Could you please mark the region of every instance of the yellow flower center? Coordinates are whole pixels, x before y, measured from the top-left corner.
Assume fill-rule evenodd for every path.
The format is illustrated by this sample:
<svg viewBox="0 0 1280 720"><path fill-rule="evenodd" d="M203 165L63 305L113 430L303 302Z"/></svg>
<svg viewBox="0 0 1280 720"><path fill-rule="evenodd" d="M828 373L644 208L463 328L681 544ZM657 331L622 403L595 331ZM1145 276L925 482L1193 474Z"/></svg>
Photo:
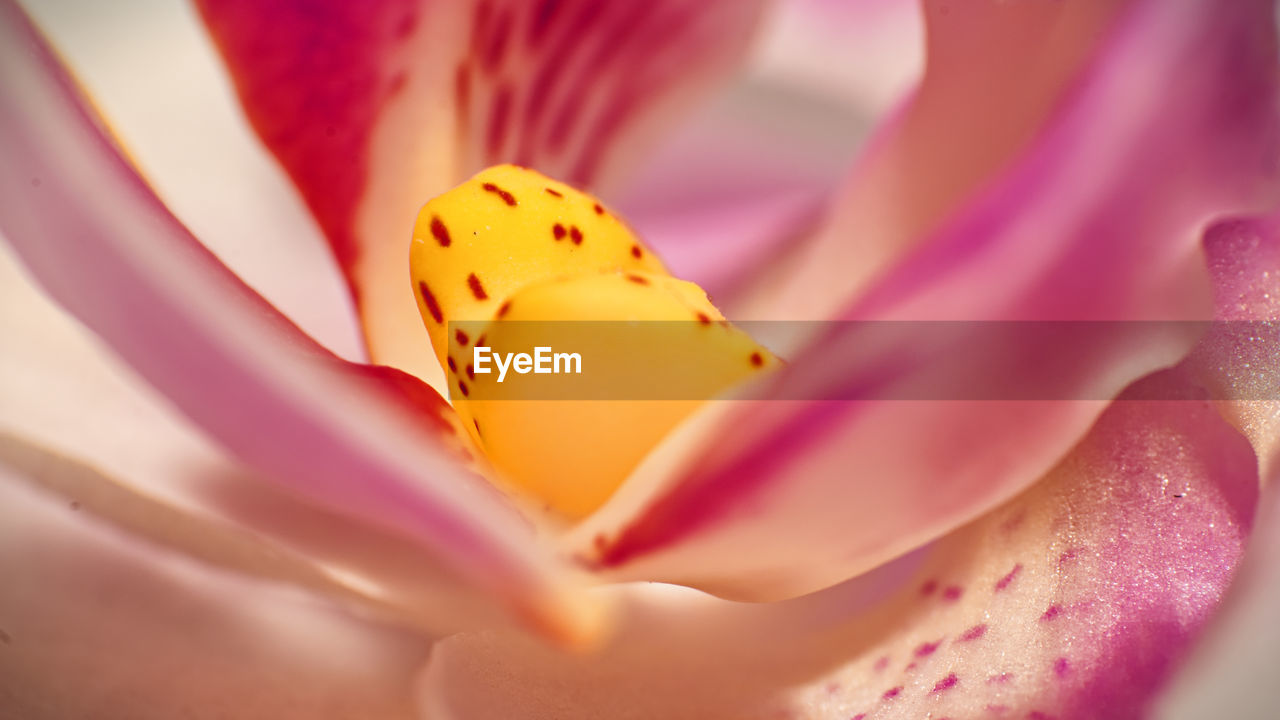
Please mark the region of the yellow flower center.
<svg viewBox="0 0 1280 720"><path fill-rule="evenodd" d="M464 424L506 484L570 518L583 517L606 501L655 444L706 399L777 363L769 352L727 322L698 286L671 277L657 257L623 223L594 197L527 169L506 165L489 168L425 205L417 220L410 257L411 275L419 308ZM535 370L572 372L570 355L577 355L577 372L556 379L565 395L529 394L529 384L514 381ZM646 399L656 384L680 387L662 399ZM537 347L547 347L540 364L536 357L513 366L520 352L533 356ZM627 383L594 395L584 389L592 384ZM552 338L574 346L551 349ZM493 361L477 369L476 359ZM498 375L505 358L508 374Z"/></svg>

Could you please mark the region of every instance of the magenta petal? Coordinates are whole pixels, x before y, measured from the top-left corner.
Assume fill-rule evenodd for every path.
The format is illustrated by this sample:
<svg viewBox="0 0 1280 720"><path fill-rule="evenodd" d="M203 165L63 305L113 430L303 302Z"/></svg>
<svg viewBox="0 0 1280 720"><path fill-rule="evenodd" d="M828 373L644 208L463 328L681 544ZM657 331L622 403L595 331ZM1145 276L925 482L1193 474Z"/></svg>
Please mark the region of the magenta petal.
<svg viewBox="0 0 1280 720"><path fill-rule="evenodd" d="M496 592L537 623L561 634L575 631L555 564L541 553L522 517L483 481L449 456L447 422L429 415L447 409L442 400L416 381L393 372L347 364L324 351L228 271L172 217L108 140L47 48L12 3L0 6L3 62L0 78L0 140L6 160L0 173L0 217L6 237L39 282L179 408L251 466L315 503L409 537L452 569L460 581Z"/></svg>
<svg viewBox="0 0 1280 720"><path fill-rule="evenodd" d="M574 0L434 2L399 0L372 2L198 2L198 6L228 65L252 125L296 183L319 220L352 287L373 359L429 378L438 373L430 350L413 341L422 331L410 286L386 281L404 275L405 251L418 209L425 202L485 166L512 161L579 185L598 187L634 159L677 114L731 71L746 48L763 3L759 0L632 0L609 2Z"/></svg>
<svg viewBox="0 0 1280 720"><path fill-rule="evenodd" d="M809 720L966 718L1129 720L1140 716L1186 654L1225 591L1244 549L1257 499L1257 475L1250 447L1207 403L1126 401L1113 404L1079 445L1034 487L906 560L824 592L778 603L741 604L649 585L635 587L618 635L593 655L566 655L508 633L462 634L437 645L424 684L424 707L435 717L673 718L791 718ZM1134 395L1169 388L1175 375L1145 379ZM876 597L904 569L913 578L887 599Z"/></svg>
<svg viewBox="0 0 1280 720"><path fill-rule="evenodd" d="M1210 317L1206 274L1197 240L1204 224L1216 214L1253 208L1274 195L1276 142L1274 43L1270 3L1186 3L1137 2L1124 14L1078 87L1025 155L960 214L878 282L843 317L860 320L1092 320L1203 319ZM774 599L822 588L944 533L1014 495L1051 466L1102 410L1104 402L1137 376L1174 363L1191 345L1191 336L1136 337L1077 345L1066 335L989 351L993 377L1034 386L1042 369L1067 356L1077 376L1062 396L1075 402L761 402L728 411L713 452L691 459L685 472L633 504L632 517L600 516L575 538L581 553L623 576L686 583L736 597ZM912 344L868 353L854 328L804 352L785 373L785 384L868 389L867 398L895 387L880 379L887 374L908 386L944 372L954 352L968 358L970 333L937 340L936 354L923 357ZM1133 78L1144 78L1144 92L1135 94Z"/></svg>

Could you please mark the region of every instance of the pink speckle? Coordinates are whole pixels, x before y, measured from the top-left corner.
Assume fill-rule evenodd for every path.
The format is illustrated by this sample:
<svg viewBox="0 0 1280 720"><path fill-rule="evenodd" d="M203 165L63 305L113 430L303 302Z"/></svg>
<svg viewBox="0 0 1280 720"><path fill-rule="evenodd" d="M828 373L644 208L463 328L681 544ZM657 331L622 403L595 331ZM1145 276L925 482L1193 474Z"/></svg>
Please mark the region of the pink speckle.
<svg viewBox="0 0 1280 720"><path fill-rule="evenodd" d="M1041 622L1046 622L1051 621L1060 615L1062 611L1062 606L1055 604L1047 608L1040 618Z"/></svg>
<svg viewBox="0 0 1280 720"><path fill-rule="evenodd" d="M938 584L936 580L928 580L920 587L920 594L927 597L933 594L937 590Z"/></svg>
<svg viewBox="0 0 1280 720"><path fill-rule="evenodd" d="M996 716L1003 715L1009 710L1008 706L1000 704L989 704L984 707L986 712Z"/></svg>
<svg viewBox="0 0 1280 720"><path fill-rule="evenodd" d="M1033 710L1028 713L1027 718L1029 720L1056 720L1053 716L1038 710Z"/></svg>
<svg viewBox="0 0 1280 720"><path fill-rule="evenodd" d="M1061 678L1067 676L1071 669L1069 661L1064 657L1059 657L1054 661L1053 670L1056 675Z"/></svg>
<svg viewBox="0 0 1280 720"><path fill-rule="evenodd" d="M919 658L926 657L932 654L937 650L941 643L941 639L937 641L924 643L917 647L914 654Z"/></svg>
<svg viewBox="0 0 1280 720"><path fill-rule="evenodd" d="M1057 562L1059 567L1061 567L1073 561L1077 556L1077 548L1070 548L1062 553L1059 557Z"/></svg>
<svg viewBox="0 0 1280 720"><path fill-rule="evenodd" d="M909 672L915 670L918 666L918 662L912 661L904 668L904 672Z"/></svg>
<svg viewBox="0 0 1280 720"><path fill-rule="evenodd" d="M994 588L996 592L1005 590L1013 581L1018 575L1023 567L1020 563L1014 566L1007 574L997 581Z"/></svg>
<svg viewBox="0 0 1280 720"><path fill-rule="evenodd" d="M958 586L949 586L942 592L942 599L947 602L954 602L960 599L963 594L963 589Z"/></svg>
<svg viewBox="0 0 1280 720"><path fill-rule="evenodd" d="M951 673L937 682L933 688L932 693L940 693L955 687L958 683L958 677L955 673Z"/></svg>
<svg viewBox="0 0 1280 720"><path fill-rule="evenodd" d="M1010 673L1002 673L998 674L992 675L987 678L987 684L1006 684L1013 680L1014 676Z"/></svg>
<svg viewBox="0 0 1280 720"><path fill-rule="evenodd" d="M835 682L831 682L826 685L825 690L828 695L833 695L837 693L841 688L840 684Z"/></svg>
<svg viewBox="0 0 1280 720"><path fill-rule="evenodd" d="M865 717L866 719L866 713L858 713L851 718L851 720L864 720Z"/></svg>
<svg viewBox="0 0 1280 720"><path fill-rule="evenodd" d="M883 656L877 660L873 667L874 671L879 672L883 672L888 666L890 662L890 658L886 655L887 656Z"/></svg>
<svg viewBox="0 0 1280 720"><path fill-rule="evenodd" d="M984 636L988 628L987 624L980 624L972 627L967 630L960 636L959 640L963 642L973 641Z"/></svg>
<svg viewBox="0 0 1280 720"><path fill-rule="evenodd" d="M881 698L885 701L889 701L898 696L903 691L903 686L897 686L884 692Z"/></svg>

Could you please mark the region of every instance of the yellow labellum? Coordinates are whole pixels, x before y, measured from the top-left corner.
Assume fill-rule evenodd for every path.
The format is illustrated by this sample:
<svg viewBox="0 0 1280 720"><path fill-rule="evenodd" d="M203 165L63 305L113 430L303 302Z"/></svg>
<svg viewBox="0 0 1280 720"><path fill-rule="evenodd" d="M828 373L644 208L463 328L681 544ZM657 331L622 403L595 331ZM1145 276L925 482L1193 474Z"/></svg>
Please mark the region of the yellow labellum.
<svg viewBox="0 0 1280 720"><path fill-rule="evenodd" d="M698 286L671 277L650 250L594 197L527 169L506 165L490 168L426 204L418 216L410 258L411 274L420 310L437 356L446 372L455 407L504 482L563 515L578 519L599 507L658 441L705 400L777 362L768 352L727 322ZM555 378L565 395L526 395L529 379L475 371L475 348L480 345L505 358L550 343L551 335L579 356L584 372ZM661 400L645 399L644 387L672 390Z"/></svg>

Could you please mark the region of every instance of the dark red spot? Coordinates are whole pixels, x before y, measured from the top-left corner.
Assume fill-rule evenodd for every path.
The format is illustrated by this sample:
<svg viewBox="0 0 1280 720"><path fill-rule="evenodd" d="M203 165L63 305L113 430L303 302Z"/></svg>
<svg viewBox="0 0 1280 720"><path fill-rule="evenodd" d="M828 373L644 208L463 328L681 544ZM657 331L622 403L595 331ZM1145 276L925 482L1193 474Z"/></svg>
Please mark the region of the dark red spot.
<svg viewBox="0 0 1280 720"><path fill-rule="evenodd" d="M936 580L928 580L920 587L920 594L923 596L928 596L933 594L937 590L938 584Z"/></svg>
<svg viewBox="0 0 1280 720"><path fill-rule="evenodd" d="M462 330L457 330L455 333L455 338L458 344L466 346L469 342L469 336Z"/></svg>
<svg viewBox="0 0 1280 720"><path fill-rule="evenodd" d="M764 360L762 355L758 352L753 352L750 356L750 362L753 367L760 367L764 364Z"/></svg>
<svg viewBox="0 0 1280 720"><path fill-rule="evenodd" d="M449 247L451 244L451 238L447 228L438 216L433 216L431 222L430 227L432 235L438 242L441 247Z"/></svg>
<svg viewBox="0 0 1280 720"><path fill-rule="evenodd" d="M480 425L479 427L478 420L473 418L473 424L476 432L478 436L481 434Z"/></svg>
<svg viewBox="0 0 1280 720"><path fill-rule="evenodd" d="M984 636L988 628L987 624L980 624L972 627L967 630L960 636L959 640L966 642L975 640Z"/></svg>
<svg viewBox="0 0 1280 720"><path fill-rule="evenodd" d="M468 277L468 285L474 297L478 300L484 300L488 298L488 296L481 282L475 273L471 273Z"/></svg>
<svg viewBox="0 0 1280 720"><path fill-rule="evenodd" d="M1013 581L1021 571L1023 566L1019 563L1014 566L1007 574L997 581L994 587L995 591L997 592L1005 590Z"/></svg>
<svg viewBox="0 0 1280 720"><path fill-rule="evenodd" d="M1053 620L1061 614L1062 610L1060 605L1055 604L1050 606L1049 606L1039 619L1043 622L1045 622Z"/></svg>
<svg viewBox="0 0 1280 720"><path fill-rule="evenodd" d="M554 237L556 241L562 240L566 236L567 232L563 225L559 224L553 225L552 232Z"/></svg>
<svg viewBox="0 0 1280 720"><path fill-rule="evenodd" d="M604 211L603 207L598 203L596 203L592 206L594 210L597 215L603 215Z"/></svg>
<svg viewBox="0 0 1280 720"><path fill-rule="evenodd" d="M583 241L583 234L577 226L571 226L569 232L570 238L575 245L580 245Z"/></svg>
<svg viewBox="0 0 1280 720"><path fill-rule="evenodd" d="M563 198L563 194L551 188L548 187L544 189L547 193L558 198Z"/></svg>
<svg viewBox="0 0 1280 720"><path fill-rule="evenodd" d="M487 346L485 340L486 342L486 336L487 335L483 334L477 338L476 345L479 346Z"/></svg>
<svg viewBox="0 0 1280 720"><path fill-rule="evenodd" d="M468 364L465 369L466 375L467 373L468 378L474 381L475 377L474 369L472 364Z"/></svg>
<svg viewBox="0 0 1280 720"><path fill-rule="evenodd" d="M641 259L643 255L642 249L637 245L633 245L630 251L632 256L636 259Z"/></svg>
<svg viewBox="0 0 1280 720"><path fill-rule="evenodd" d="M934 653L939 647L941 643L941 639L939 641L923 643L916 649L914 653L916 657L926 657Z"/></svg>
<svg viewBox="0 0 1280 720"><path fill-rule="evenodd" d="M882 699L886 701L890 700L896 697L900 694L904 687L898 686L885 691L882 696Z"/></svg>
<svg viewBox="0 0 1280 720"><path fill-rule="evenodd" d="M459 389L464 396L469 396L469 389L465 382L459 380Z"/></svg>
<svg viewBox="0 0 1280 720"><path fill-rule="evenodd" d="M455 373L457 372L457 366L455 360L451 357L447 357L447 364L450 370Z"/></svg>
<svg viewBox="0 0 1280 720"><path fill-rule="evenodd" d="M443 315L440 307L436 299L429 289L425 282L419 281L419 292L431 316L436 323L443 323Z"/></svg>
<svg viewBox="0 0 1280 720"><path fill-rule="evenodd" d="M496 313L496 318L501 318L505 316L510 309L511 305L511 301L506 301L499 307Z"/></svg>
<svg viewBox="0 0 1280 720"><path fill-rule="evenodd" d="M958 683L958 676L954 673L950 673L944 678L938 681L935 685L932 691L934 693L940 693L955 687Z"/></svg>
<svg viewBox="0 0 1280 720"><path fill-rule="evenodd" d="M1053 667L1055 674L1059 677L1065 677L1070 671L1070 665L1068 661L1065 657L1060 657L1055 660Z"/></svg>
<svg viewBox="0 0 1280 720"><path fill-rule="evenodd" d="M517 201L513 195L507 191L499 187L492 183L484 183L481 188L486 191L497 195L509 206L513 206L517 205Z"/></svg>
<svg viewBox="0 0 1280 720"><path fill-rule="evenodd" d="M712 321L709 315L702 312L698 312L697 317L698 321L703 325L709 326Z"/></svg>
<svg viewBox="0 0 1280 720"><path fill-rule="evenodd" d="M641 276L629 274L625 276L628 281L638 284L643 285L650 285L649 280Z"/></svg>
<svg viewBox="0 0 1280 720"><path fill-rule="evenodd" d="M952 602L959 600L963 594L963 589L958 586L949 586L943 590L942 597L943 601Z"/></svg>

